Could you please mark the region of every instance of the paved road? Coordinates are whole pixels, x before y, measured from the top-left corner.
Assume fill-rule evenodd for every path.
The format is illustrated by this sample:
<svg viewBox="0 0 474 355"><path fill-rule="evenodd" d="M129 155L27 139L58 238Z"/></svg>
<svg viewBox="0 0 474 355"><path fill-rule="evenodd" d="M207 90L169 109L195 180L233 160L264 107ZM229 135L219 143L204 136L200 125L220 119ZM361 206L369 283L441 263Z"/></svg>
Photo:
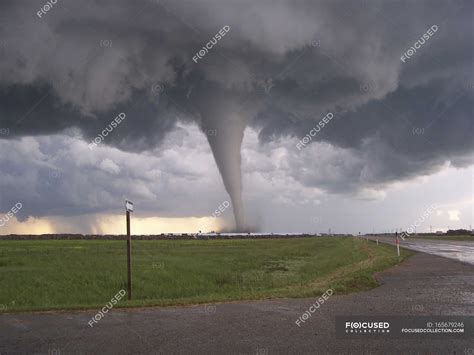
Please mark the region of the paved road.
<svg viewBox="0 0 474 355"><path fill-rule="evenodd" d="M434 255L436 255L468 263L474 265L474 242L468 241L431 240L425 240L410 238L405 238L405 240L400 239L400 246L409 249ZM370 237L371 240L379 239L379 241L390 244L395 245L395 237L387 237L383 236L381 237Z"/></svg>
<svg viewBox="0 0 474 355"><path fill-rule="evenodd" d="M332 296L299 328L294 322L314 303L315 299L286 299L219 304L208 306L200 306L111 311L93 329L86 324L96 312L91 311L68 313L19 314L5 314L0 316L0 351L2 355L23 353L32 354L143 354L310 354L414 354L418 353L449 354L474 354L474 339L459 340L360 340L335 339L335 315L474 315L474 266L447 259L420 253L413 256L398 266L381 273L377 277L383 285L370 291L350 295Z"/></svg>

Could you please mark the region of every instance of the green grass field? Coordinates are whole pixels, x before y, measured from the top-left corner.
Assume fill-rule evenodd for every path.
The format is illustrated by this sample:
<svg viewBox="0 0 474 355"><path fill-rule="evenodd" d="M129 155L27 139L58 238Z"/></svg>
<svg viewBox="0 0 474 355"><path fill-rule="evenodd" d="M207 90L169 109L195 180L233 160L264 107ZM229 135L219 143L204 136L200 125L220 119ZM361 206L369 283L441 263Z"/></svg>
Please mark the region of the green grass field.
<svg viewBox="0 0 474 355"><path fill-rule="evenodd" d="M323 238L274 239L270 240L144 241L132 241L133 280L133 301L127 301L125 296L117 306L126 307L157 305L178 305L249 299L319 296L330 287L338 294L367 289L377 285L373 274L399 262L393 247L351 238ZM81 309L102 307L121 289L126 289L126 241L86 240L63 240L13 241L0 240L0 312L63 309ZM414 253L403 249L400 260Z"/></svg>

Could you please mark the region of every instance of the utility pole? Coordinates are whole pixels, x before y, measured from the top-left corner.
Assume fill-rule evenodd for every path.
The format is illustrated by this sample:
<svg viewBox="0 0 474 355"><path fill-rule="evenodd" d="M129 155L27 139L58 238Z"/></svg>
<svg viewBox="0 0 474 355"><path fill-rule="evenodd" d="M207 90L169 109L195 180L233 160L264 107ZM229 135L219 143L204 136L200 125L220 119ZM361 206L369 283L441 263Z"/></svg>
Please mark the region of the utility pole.
<svg viewBox="0 0 474 355"><path fill-rule="evenodd" d="M133 202L132 202L128 200L125 201L126 213L126 217L127 239L127 260L128 280L127 284L128 288L128 300L131 300L132 296L132 281L131 258L131 244L130 221L130 212L133 212Z"/></svg>

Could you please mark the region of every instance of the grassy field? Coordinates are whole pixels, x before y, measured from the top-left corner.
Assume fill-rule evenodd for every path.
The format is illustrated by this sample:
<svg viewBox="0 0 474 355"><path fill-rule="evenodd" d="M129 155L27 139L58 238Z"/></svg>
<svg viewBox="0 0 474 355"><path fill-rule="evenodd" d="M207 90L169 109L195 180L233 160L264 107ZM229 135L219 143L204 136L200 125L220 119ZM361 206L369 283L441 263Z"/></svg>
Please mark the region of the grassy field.
<svg viewBox="0 0 474 355"><path fill-rule="evenodd" d="M367 289L377 285L373 274L399 262L393 247L351 238L325 238L310 238L261 240L155 241L132 241L133 281L133 301L127 301L125 296L119 303L117 307L130 307L152 305L176 305L263 298L319 296L330 287L338 294ZM77 240L5 241L0 240L0 312L61 309L79 309L103 307L120 289L126 289L126 241ZM402 250L401 260L413 253L407 250Z"/></svg>

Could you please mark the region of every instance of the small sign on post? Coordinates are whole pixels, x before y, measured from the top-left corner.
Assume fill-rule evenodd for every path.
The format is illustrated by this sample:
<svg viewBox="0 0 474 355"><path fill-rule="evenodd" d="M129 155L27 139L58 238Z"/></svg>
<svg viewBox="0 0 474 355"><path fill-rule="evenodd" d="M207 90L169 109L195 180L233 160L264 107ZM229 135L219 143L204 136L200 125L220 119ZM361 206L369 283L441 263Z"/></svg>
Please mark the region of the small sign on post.
<svg viewBox="0 0 474 355"><path fill-rule="evenodd" d="M128 280L128 300L131 300L132 294L132 286L131 265L131 244L130 223L130 212L133 212L133 202L125 199L126 217L127 239L127 258Z"/></svg>

